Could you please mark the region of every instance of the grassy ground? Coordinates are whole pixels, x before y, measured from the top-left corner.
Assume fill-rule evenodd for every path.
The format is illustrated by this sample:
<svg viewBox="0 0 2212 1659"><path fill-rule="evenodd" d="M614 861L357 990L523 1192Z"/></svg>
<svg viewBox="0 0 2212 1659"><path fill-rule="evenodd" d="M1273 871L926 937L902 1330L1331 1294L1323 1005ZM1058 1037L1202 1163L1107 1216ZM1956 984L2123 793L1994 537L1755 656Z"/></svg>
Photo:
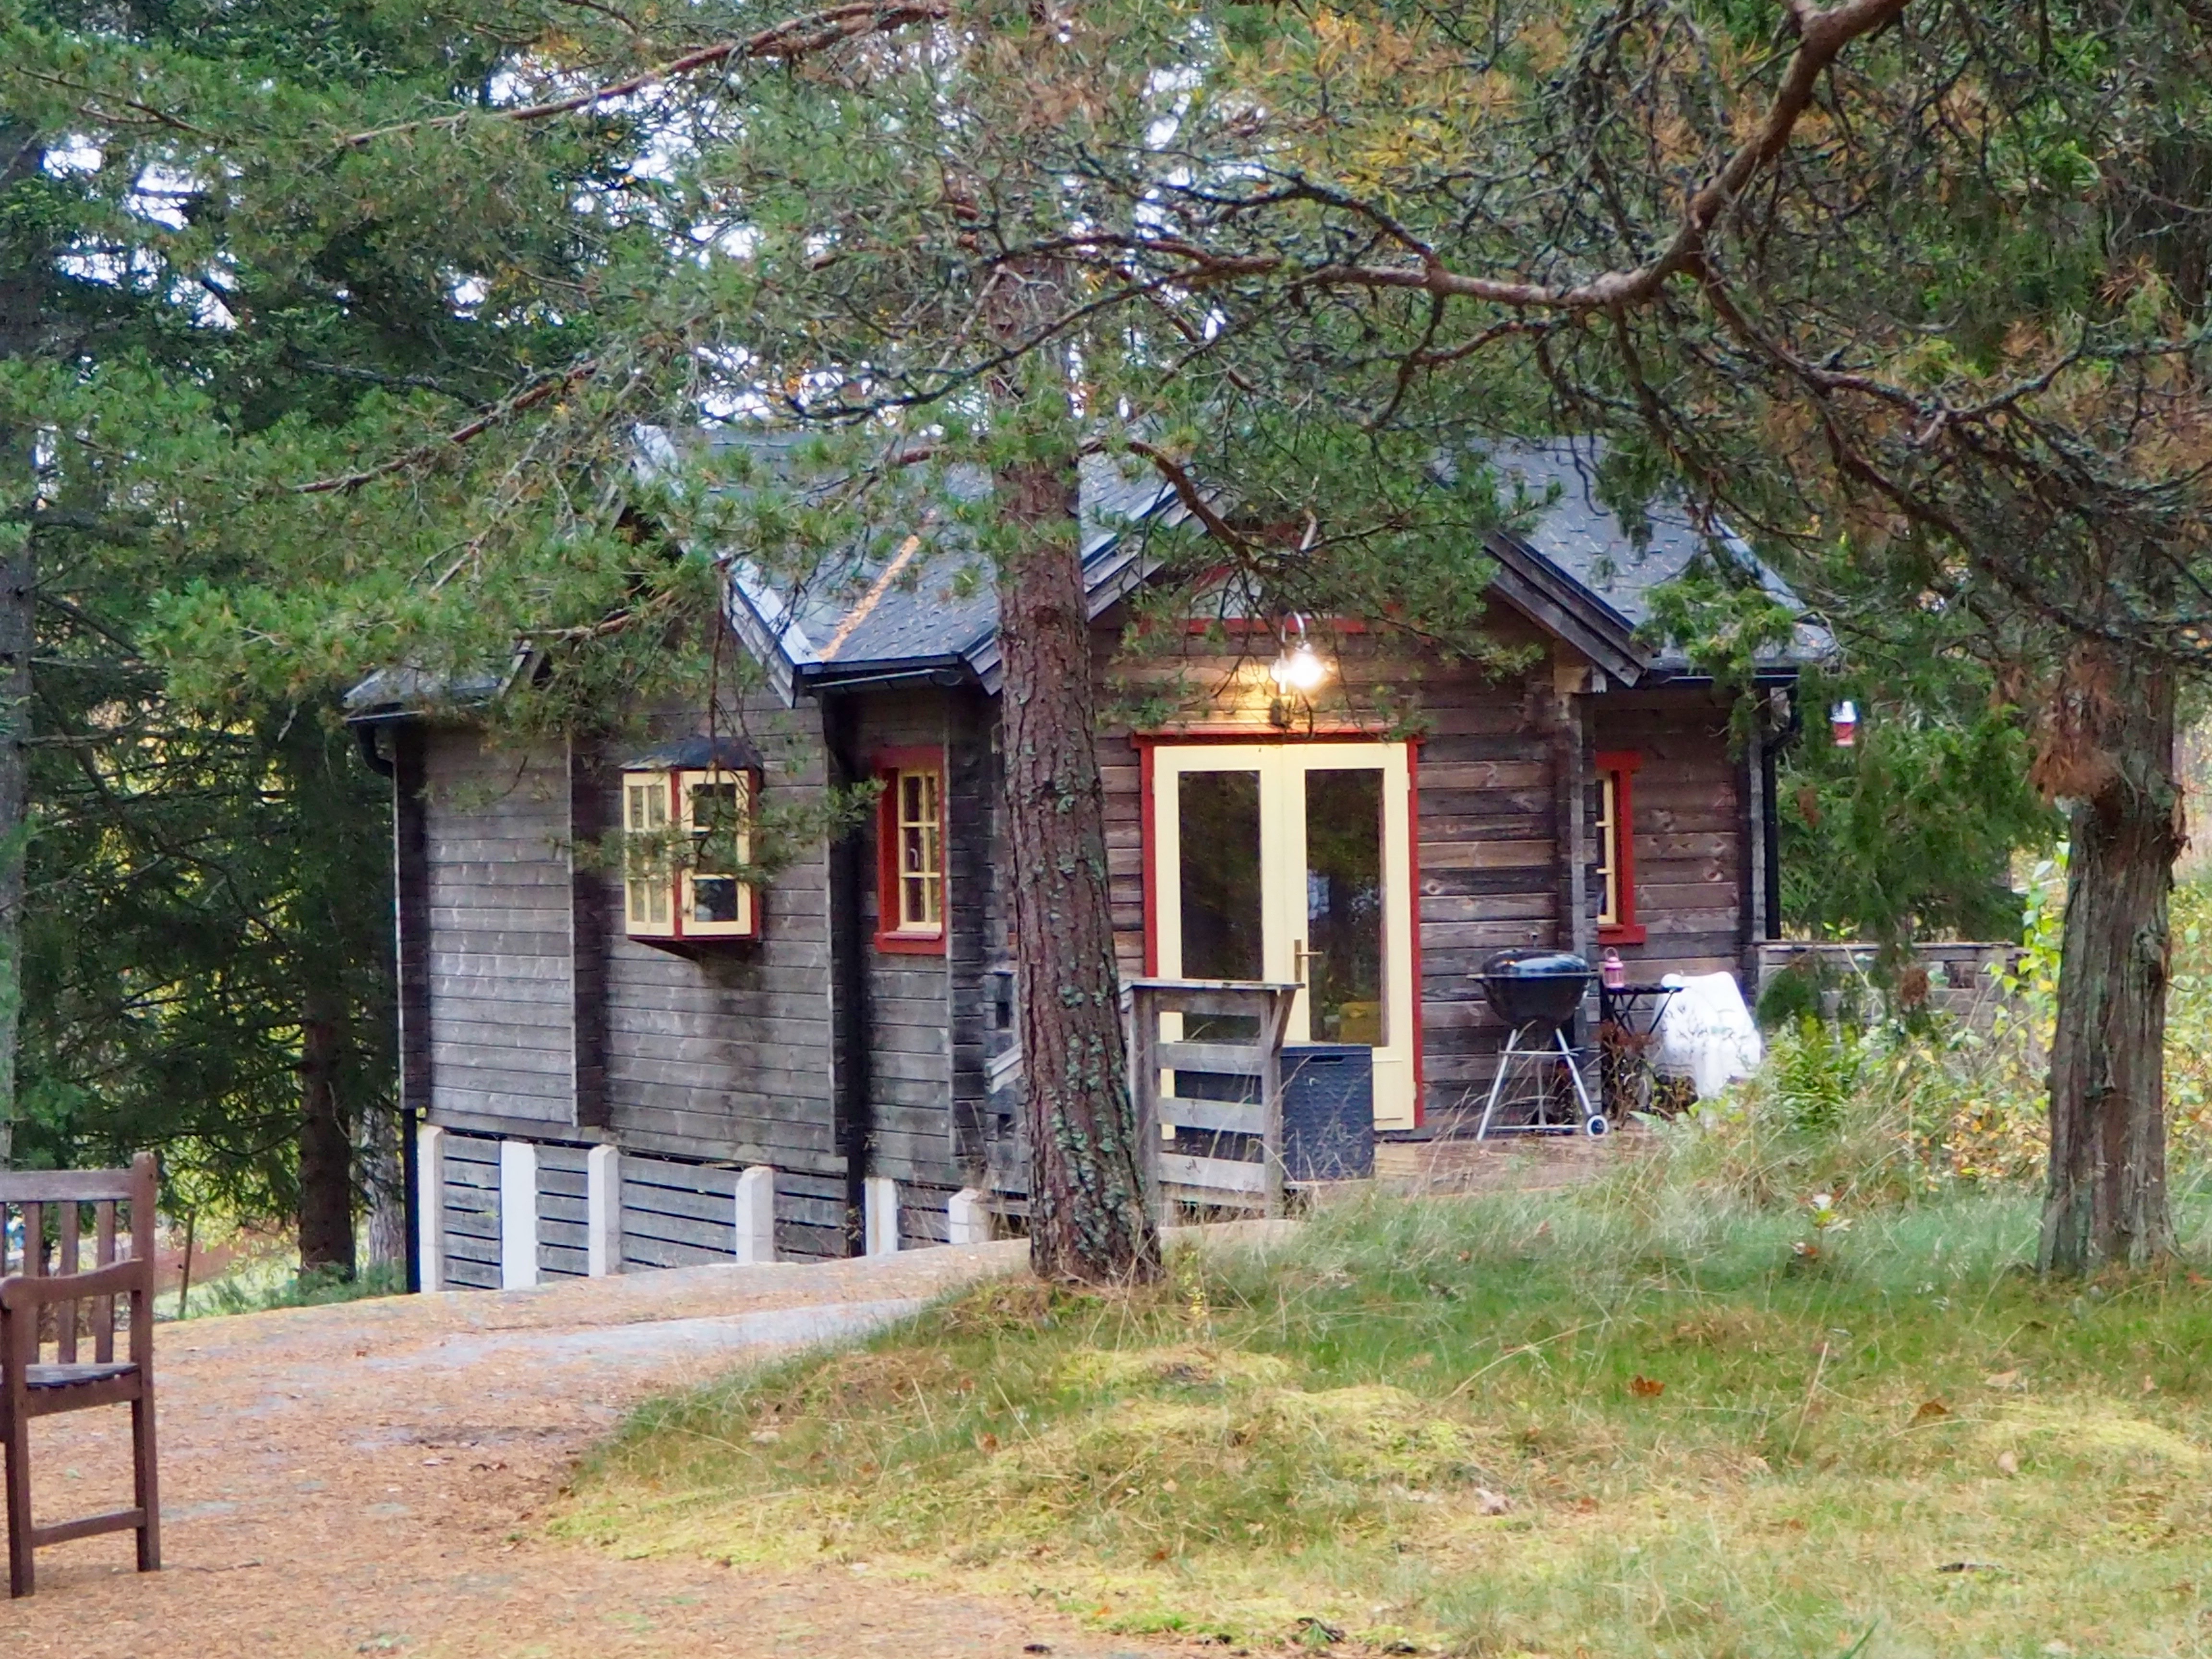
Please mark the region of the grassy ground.
<svg viewBox="0 0 2212 1659"><path fill-rule="evenodd" d="M644 1412L582 1476L561 1528L624 1553L850 1562L882 1578L913 1572L1043 1596L1117 1629L1216 1633L1232 1645L1590 1656L2212 1655L2212 1288L2191 1268L2102 1285L2045 1285L2021 1269L2034 1233L2032 1200L1968 1194L1835 1219L1646 1171L1571 1195L1370 1203L1327 1213L1279 1249L1183 1255L1158 1291L1099 1297L1009 1284L967 1296L873 1343L663 1401ZM2183 1203L2191 1260L2202 1260L2212 1206Z"/></svg>

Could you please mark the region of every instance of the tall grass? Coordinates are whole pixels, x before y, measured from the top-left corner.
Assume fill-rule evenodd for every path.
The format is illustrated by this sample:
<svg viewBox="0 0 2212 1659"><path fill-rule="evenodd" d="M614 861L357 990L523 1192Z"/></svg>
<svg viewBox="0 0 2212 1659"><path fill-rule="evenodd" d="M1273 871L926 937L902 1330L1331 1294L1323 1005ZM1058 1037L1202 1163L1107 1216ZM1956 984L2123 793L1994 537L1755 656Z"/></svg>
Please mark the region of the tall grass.
<svg viewBox="0 0 2212 1659"><path fill-rule="evenodd" d="M1981 1037L1802 1029L1782 1035L1766 1072L1732 1098L1660 1132L1656 1153L1569 1193L1362 1202L1322 1211L1285 1243L1179 1250L1167 1284L1122 1296L1006 1283L958 1297L871 1343L728 1378L649 1405L582 1473L560 1530L616 1550L827 1565L1034 1596L1111 1628L1374 1651L1617 1656L2212 1655L2212 1290L2200 1269L2212 1236L2193 1072L2176 1083L2182 1260L2161 1273L2080 1284L2033 1274L2039 1154L2023 1088L2033 1000L2020 1026ZM2203 967L2187 956L2176 1008L2203 1007ZM2200 893L2181 926L2203 927Z"/></svg>
<svg viewBox="0 0 2212 1659"><path fill-rule="evenodd" d="M2031 1194L1961 1192L1857 1209L1819 1227L1808 1206L1640 1171L1570 1195L1369 1202L1322 1213L1287 1249L1183 1251L1158 1291L1115 1297L1007 1284L956 1299L892 1335L656 1402L585 1474L562 1530L621 1551L854 1565L1036 1596L1119 1630L1214 1633L1244 1644L1343 1636L1370 1650L1632 1655L1863 1654L2212 1653L2203 1540L2212 1534L2212 1301L2190 1271L2087 1287L2044 1284L2025 1270L2036 1227Z"/></svg>

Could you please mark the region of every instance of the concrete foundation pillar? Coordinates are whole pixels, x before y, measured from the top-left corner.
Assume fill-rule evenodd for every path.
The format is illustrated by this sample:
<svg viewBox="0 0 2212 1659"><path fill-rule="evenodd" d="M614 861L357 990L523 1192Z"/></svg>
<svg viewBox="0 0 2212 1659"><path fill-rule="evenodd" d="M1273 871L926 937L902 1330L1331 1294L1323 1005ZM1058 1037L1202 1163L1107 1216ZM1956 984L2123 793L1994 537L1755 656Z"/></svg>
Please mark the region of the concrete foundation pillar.
<svg viewBox="0 0 2212 1659"><path fill-rule="evenodd" d="M586 1238L587 1274L593 1279L621 1273L623 1255L621 1183L621 1153L616 1146L602 1145L591 1148L586 1156Z"/></svg>
<svg viewBox="0 0 2212 1659"><path fill-rule="evenodd" d="M744 1170L737 1182L735 1199L735 1254L738 1264L768 1263L775 1260L775 1170L768 1166L751 1166Z"/></svg>
<svg viewBox="0 0 2212 1659"><path fill-rule="evenodd" d="M501 1282L502 1291L532 1287L538 1282L537 1147L533 1142L508 1139L501 1142L500 1170Z"/></svg>

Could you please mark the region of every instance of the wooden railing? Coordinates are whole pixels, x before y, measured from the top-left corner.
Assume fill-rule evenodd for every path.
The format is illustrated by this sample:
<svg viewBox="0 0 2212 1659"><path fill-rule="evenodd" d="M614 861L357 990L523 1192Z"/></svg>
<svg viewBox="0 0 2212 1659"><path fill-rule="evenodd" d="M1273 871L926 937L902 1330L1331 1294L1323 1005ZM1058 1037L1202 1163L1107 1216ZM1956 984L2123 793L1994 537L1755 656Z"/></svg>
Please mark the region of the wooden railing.
<svg viewBox="0 0 2212 1659"><path fill-rule="evenodd" d="M1176 1206L1247 1210L1272 1218L1283 1214L1282 1049L1297 985L1260 981L1140 979L1127 982L1129 1066L1152 1207L1164 1220ZM1200 1075L1236 1080L1240 1098L1212 1098L1167 1091L1166 1073L1182 1079ZM1250 1036L1185 1038L1187 1021L1223 1018L1251 1022ZM1170 1138L1180 1131L1184 1146L1195 1141L1205 1152L1182 1150Z"/></svg>

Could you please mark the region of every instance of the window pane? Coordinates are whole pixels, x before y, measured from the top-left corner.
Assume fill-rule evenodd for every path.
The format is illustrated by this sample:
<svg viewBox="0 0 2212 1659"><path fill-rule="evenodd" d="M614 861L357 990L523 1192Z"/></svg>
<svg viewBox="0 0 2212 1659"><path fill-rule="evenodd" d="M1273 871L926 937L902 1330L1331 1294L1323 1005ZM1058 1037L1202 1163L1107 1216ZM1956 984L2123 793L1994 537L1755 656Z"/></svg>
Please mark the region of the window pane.
<svg viewBox="0 0 2212 1659"><path fill-rule="evenodd" d="M1600 857L1601 898L1600 923L1613 924L1620 916L1618 880L1620 865L1617 836L1618 795L1616 774L1607 771L1601 775L1601 808L1595 838Z"/></svg>
<svg viewBox="0 0 2212 1659"><path fill-rule="evenodd" d="M726 871L736 868L734 837L738 826L738 787L735 781L695 784L690 789L692 834L699 845L694 868L702 871Z"/></svg>
<svg viewBox="0 0 2212 1659"><path fill-rule="evenodd" d="M896 811L897 908L896 927L922 933L941 929L943 915L941 775L933 770L915 770L898 773L895 784Z"/></svg>
<svg viewBox="0 0 2212 1659"><path fill-rule="evenodd" d="M1264 977L1260 850L1260 782L1258 771L1189 771L1181 775L1178 793L1182 945L1181 975L1186 978L1259 980Z"/></svg>
<svg viewBox="0 0 2212 1659"><path fill-rule="evenodd" d="M1318 955L1307 962L1311 1035L1318 1042L1377 1045L1384 1042L1382 960L1383 890L1382 830L1382 772L1377 769L1310 770L1306 775L1308 950Z"/></svg>
<svg viewBox="0 0 2212 1659"><path fill-rule="evenodd" d="M692 908L690 921L702 923L736 923L739 919L738 882L727 876L696 876L691 883Z"/></svg>

